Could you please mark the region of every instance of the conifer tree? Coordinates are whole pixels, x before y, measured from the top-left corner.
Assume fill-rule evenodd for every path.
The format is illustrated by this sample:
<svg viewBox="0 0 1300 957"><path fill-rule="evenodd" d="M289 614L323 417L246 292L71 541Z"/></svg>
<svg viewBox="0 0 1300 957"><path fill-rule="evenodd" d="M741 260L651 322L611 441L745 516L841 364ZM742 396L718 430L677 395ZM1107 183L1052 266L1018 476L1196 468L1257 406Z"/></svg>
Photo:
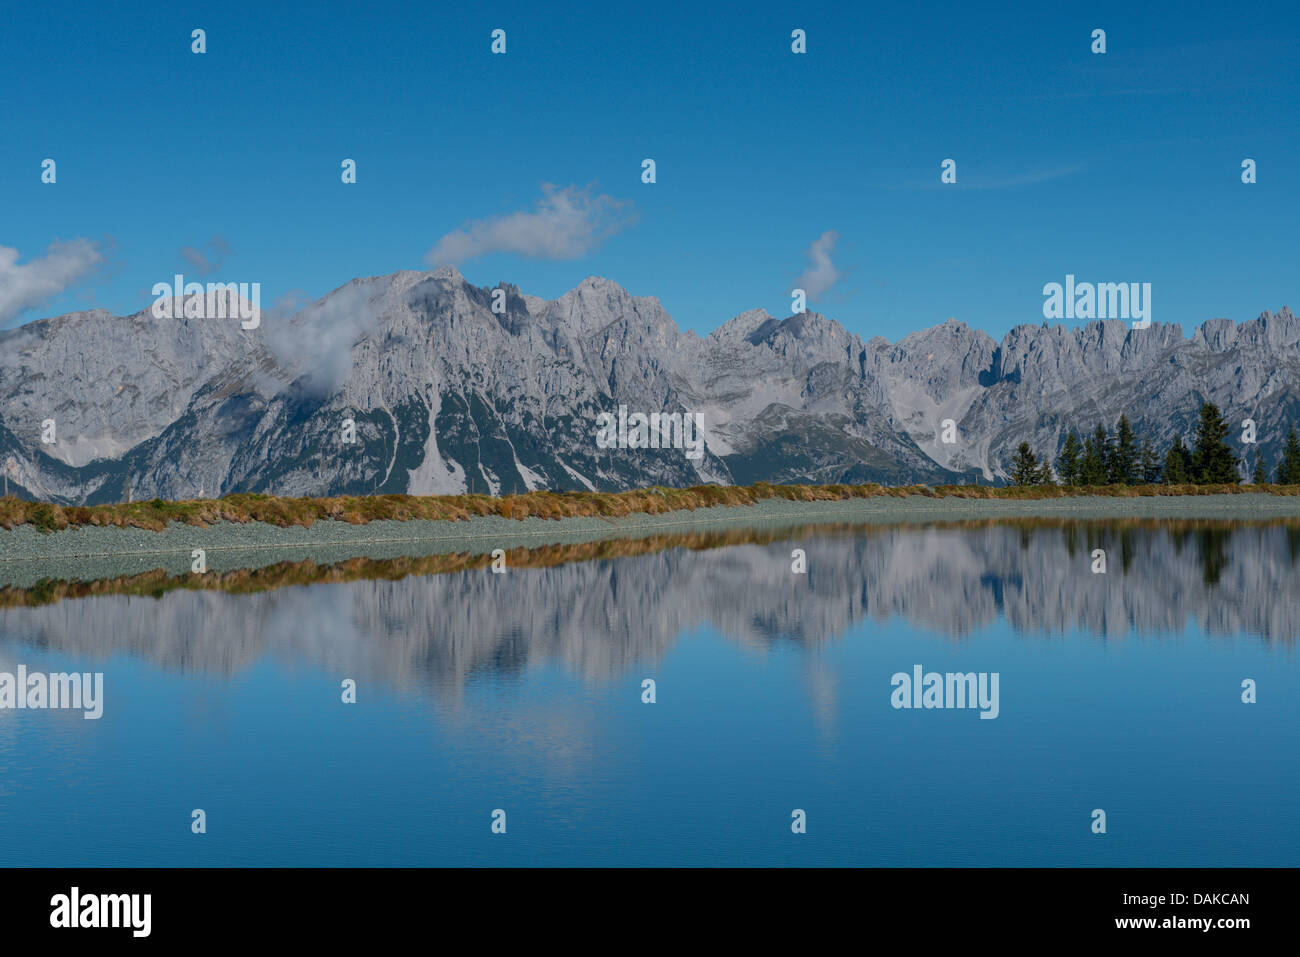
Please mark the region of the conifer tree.
<svg viewBox="0 0 1300 957"><path fill-rule="evenodd" d="M1011 476L1012 483L1017 486L1027 486L1040 484L1040 472L1038 460L1027 441L1022 441L1019 445L1015 456L1012 461Z"/></svg>
<svg viewBox="0 0 1300 957"><path fill-rule="evenodd" d="M1111 484L1136 484L1138 452L1136 437L1126 415L1121 415L1118 427L1116 441L1108 465L1108 478Z"/></svg>
<svg viewBox="0 0 1300 957"><path fill-rule="evenodd" d="M1057 483L1049 457L1045 455L1039 459L1037 485L1055 486Z"/></svg>
<svg viewBox="0 0 1300 957"><path fill-rule="evenodd" d="M1106 471L1104 459L1104 447L1099 447L1096 436L1087 436L1084 441L1084 448L1080 470L1080 480L1079 484L1087 486L1098 486L1106 484Z"/></svg>
<svg viewBox="0 0 1300 957"><path fill-rule="evenodd" d="M1214 403L1202 403L1192 454L1191 478L1197 484L1235 484L1240 482L1237 456L1233 450L1224 440L1229 432L1229 426Z"/></svg>
<svg viewBox="0 0 1300 957"><path fill-rule="evenodd" d="M1277 477L1278 484L1300 484L1300 440L1297 436L1294 425L1290 425L1286 445L1281 459L1278 466Z"/></svg>
<svg viewBox="0 0 1300 957"><path fill-rule="evenodd" d="M1144 436L1141 445L1141 452L1139 464L1139 470L1143 484L1157 484L1161 478L1161 464L1153 446L1148 438Z"/></svg>
<svg viewBox="0 0 1300 957"><path fill-rule="evenodd" d="M1080 485L1081 469L1081 448L1077 435L1071 430L1067 434L1057 461L1057 472L1063 484L1070 486Z"/></svg>
<svg viewBox="0 0 1300 957"><path fill-rule="evenodd" d="M1166 455L1164 467L1164 480L1166 484L1177 485L1191 484L1190 471L1190 454L1179 435L1175 434L1172 444Z"/></svg>
<svg viewBox="0 0 1300 957"><path fill-rule="evenodd" d="M1099 422L1094 433L1094 445L1097 455L1095 481L1090 481L1089 484L1098 485L1111 484L1112 462L1114 451L1112 440L1109 431Z"/></svg>

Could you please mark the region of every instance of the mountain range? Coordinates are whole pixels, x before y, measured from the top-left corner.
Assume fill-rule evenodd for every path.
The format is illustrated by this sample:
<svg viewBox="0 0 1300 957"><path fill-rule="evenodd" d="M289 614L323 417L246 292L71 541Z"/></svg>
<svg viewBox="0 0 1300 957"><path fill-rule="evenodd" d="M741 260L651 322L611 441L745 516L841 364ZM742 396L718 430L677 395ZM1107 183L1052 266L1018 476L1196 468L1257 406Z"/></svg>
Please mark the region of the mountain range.
<svg viewBox="0 0 1300 957"><path fill-rule="evenodd" d="M374 493L507 493L537 489L606 491L654 485L877 482L942 484L1004 481L1019 441L1054 458L1067 430L1114 424L1122 413L1163 450L1176 432L1188 436L1203 400L1217 403L1232 424L1254 418L1259 443L1244 450L1243 479L1258 455L1275 465L1290 421L1300 416L1300 323L1288 307L1243 323L1210 318L1186 338L1179 324L1095 321L1074 329L1045 324L1016 326L1000 341L953 319L890 343L879 336L865 341L815 311L778 319L759 309L740 314L704 337L679 329L656 297L634 297L614 282L592 276L554 301L527 295L515 286L475 287L451 266L355 280L295 311L268 310L254 330L233 319L158 319L148 310L120 318L98 309L38 320L0 334L0 469L7 465L11 492L62 503L97 503L156 497L178 499L242 492L307 495ZM630 413L697 413L706 452L692 459L683 448L602 448L596 439L599 415Z"/></svg>

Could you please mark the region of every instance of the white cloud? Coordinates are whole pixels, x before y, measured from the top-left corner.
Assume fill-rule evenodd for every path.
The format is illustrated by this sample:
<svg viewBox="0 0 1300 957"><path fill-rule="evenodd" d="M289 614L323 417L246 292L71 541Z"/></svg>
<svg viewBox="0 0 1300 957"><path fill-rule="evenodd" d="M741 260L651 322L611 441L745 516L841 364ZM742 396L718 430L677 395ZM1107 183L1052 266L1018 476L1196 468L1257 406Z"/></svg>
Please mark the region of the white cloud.
<svg viewBox="0 0 1300 957"><path fill-rule="evenodd" d="M304 304L299 293L291 293L281 297L266 314L266 344L275 356L280 368L307 393L316 396L328 395L340 387L352 369L352 346L371 329L376 319L376 309L371 300L374 290L365 283L340 288L320 302ZM262 387L273 392L279 392L285 384L265 382Z"/></svg>
<svg viewBox="0 0 1300 957"><path fill-rule="evenodd" d="M542 184L543 195L533 212L522 211L474 221L443 236L425 258L430 265L459 264L471 259L498 252L509 252L532 258L560 260L577 258L600 244L606 238L631 225L637 217L629 211L630 203L605 195L593 195L590 187L581 190L572 185L562 189L550 184Z"/></svg>
<svg viewBox="0 0 1300 957"><path fill-rule="evenodd" d="M806 252L809 264L802 275L795 281L796 287L804 289L810 299L815 299L829 290L841 277L841 272L836 268L831 259L831 253L839 237L837 232L828 230L812 243Z"/></svg>
<svg viewBox="0 0 1300 957"><path fill-rule="evenodd" d="M77 239L66 242L54 241L44 257L19 265L19 252L15 248L0 246L0 325L4 325L19 314L56 296L83 278L105 260L100 244L84 239Z"/></svg>

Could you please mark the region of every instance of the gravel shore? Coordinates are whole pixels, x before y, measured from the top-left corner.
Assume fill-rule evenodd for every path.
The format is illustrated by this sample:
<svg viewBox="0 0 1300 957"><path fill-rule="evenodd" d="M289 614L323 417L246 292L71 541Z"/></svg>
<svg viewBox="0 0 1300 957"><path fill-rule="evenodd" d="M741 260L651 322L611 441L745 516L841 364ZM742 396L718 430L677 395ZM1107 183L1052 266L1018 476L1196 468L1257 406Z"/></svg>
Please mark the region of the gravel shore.
<svg viewBox="0 0 1300 957"><path fill-rule="evenodd" d="M830 522L886 524L1025 518L1090 519L1216 519L1246 521L1300 517L1300 497L1257 494L1195 496L1089 497L1037 500L996 500L914 497L885 497L803 503L771 498L750 506L730 506L611 519L578 517L557 520L478 517L465 521L378 521L359 526L327 520L308 527L279 528L262 523L220 524L205 528L174 524L160 532L118 527L83 527L45 534L29 526L0 531L0 586L27 587L43 579L96 580L161 569L175 575L190 571L192 549L204 549L208 570L255 569L280 562L310 559L323 565L356 557L380 559L451 553L489 553L493 550L750 526L793 526Z"/></svg>

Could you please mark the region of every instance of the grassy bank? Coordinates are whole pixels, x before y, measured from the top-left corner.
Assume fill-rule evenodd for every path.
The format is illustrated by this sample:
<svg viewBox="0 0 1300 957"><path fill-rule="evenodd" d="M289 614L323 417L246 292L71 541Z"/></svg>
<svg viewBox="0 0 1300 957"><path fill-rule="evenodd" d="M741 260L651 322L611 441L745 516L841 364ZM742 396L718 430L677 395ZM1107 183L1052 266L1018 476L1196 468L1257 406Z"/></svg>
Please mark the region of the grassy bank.
<svg viewBox="0 0 1300 957"><path fill-rule="evenodd" d="M380 520L431 520L464 521L476 516L554 519L570 517L619 517L723 506L745 506L769 499L802 502L911 497L998 500L1042 500L1089 496L1122 498L1257 493L1300 496L1300 485L1172 485L1063 487L1055 485L993 488L988 486L776 485L761 483L751 486L698 486L682 489L660 487L613 493L539 491L498 497L486 495L425 496L396 495L287 498L256 494L237 494L218 499L175 501L154 500L125 504L69 506L21 500L15 497L0 498L0 528L12 529L26 524L46 532L85 526L136 528L161 532L171 522L203 528L221 522L241 523L258 522L280 527L311 526L322 519L362 524Z"/></svg>

